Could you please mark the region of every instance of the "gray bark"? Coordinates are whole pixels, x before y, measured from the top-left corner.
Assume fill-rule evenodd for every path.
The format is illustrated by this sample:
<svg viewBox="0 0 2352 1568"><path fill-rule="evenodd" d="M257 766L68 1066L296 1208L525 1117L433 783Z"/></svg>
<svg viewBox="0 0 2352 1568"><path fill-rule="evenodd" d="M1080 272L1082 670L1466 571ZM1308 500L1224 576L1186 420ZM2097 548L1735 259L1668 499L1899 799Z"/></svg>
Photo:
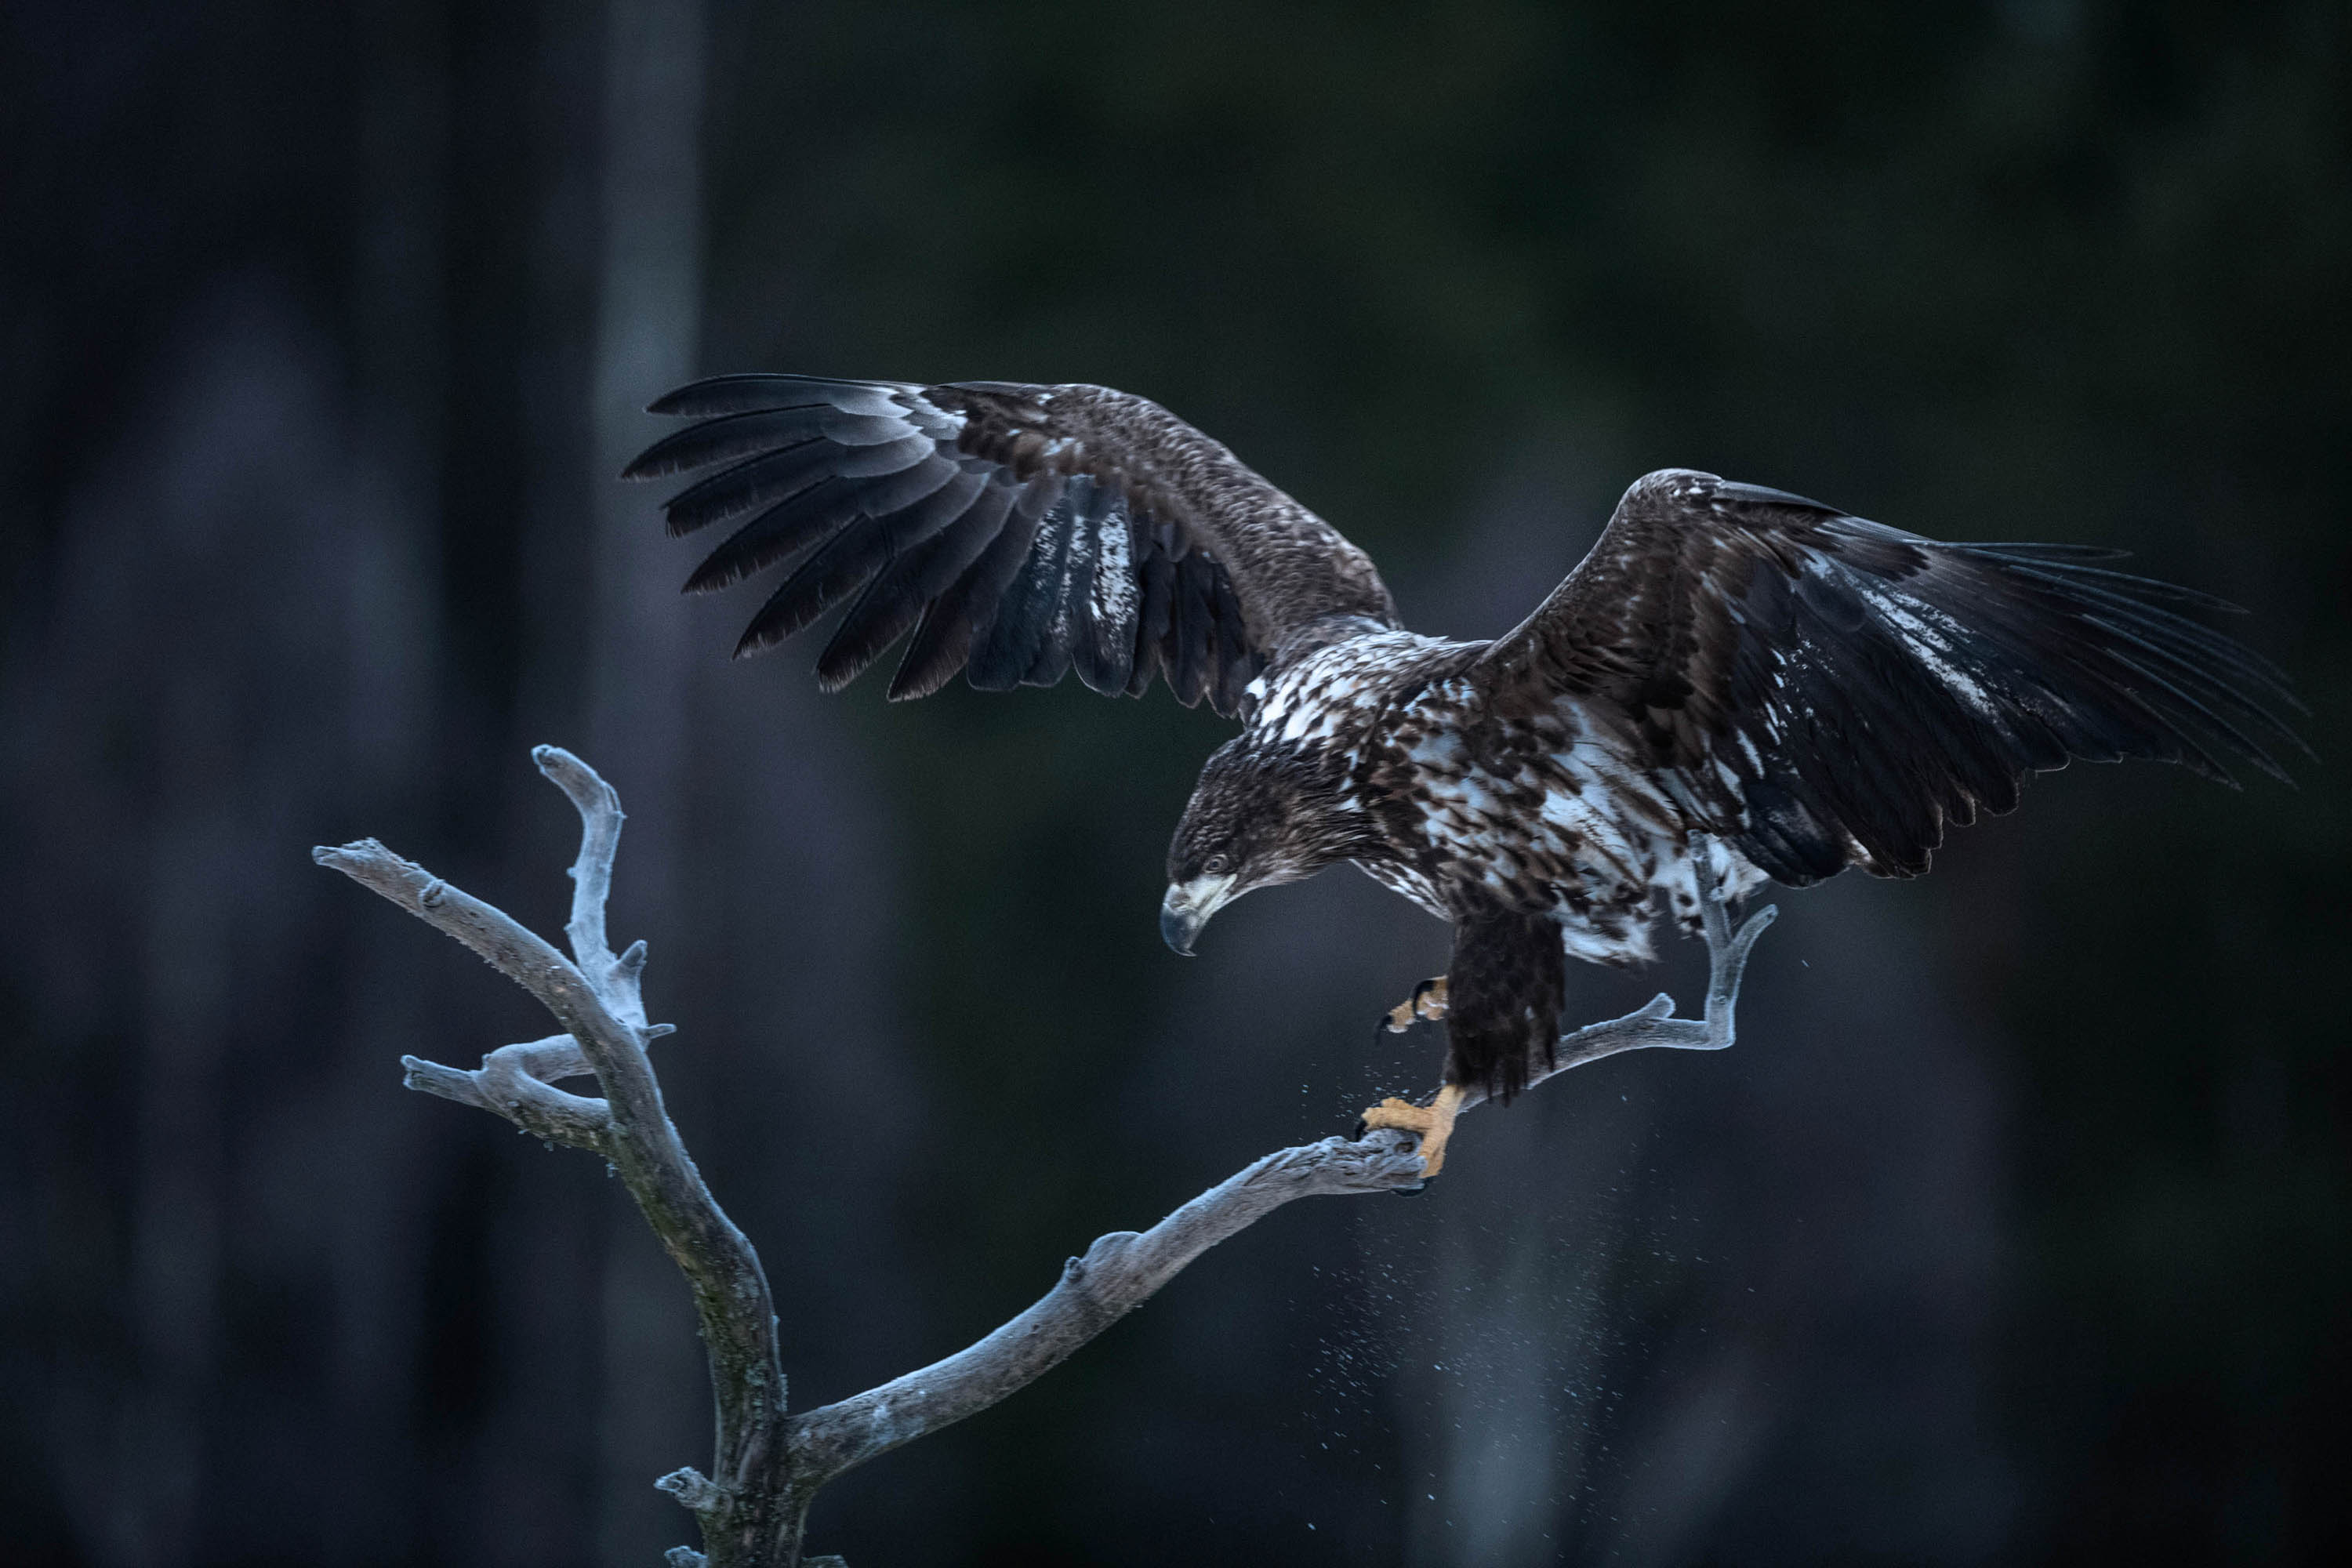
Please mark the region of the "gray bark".
<svg viewBox="0 0 2352 1568"><path fill-rule="evenodd" d="M469 947L547 1006L565 1033L496 1049L470 1072L404 1056L406 1086L492 1111L546 1140L592 1151L607 1158L691 1287L709 1356L718 1422L712 1476L681 1468L655 1483L697 1514L705 1546L671 1550L673 1568L796 1568L808 1501L827 1481L860 1463L987 1408L1036 1379L1147 1300L1197 1257L1295 1198L1397 1190L1415 1184L1423 1168L1412 1134L1391 1131L1292 1147L1265 1156L1145 1230L1099 1237L1038 1301L967 1349L868 1391L789 1418L772 1295L757 1253L712 1198L666 1111L646 1046L670 1027L647 1024L641 994L646 945L611 952L604 913L623 818L616 794L584 763L557 747L538 747L533 758L579 810L583 827L565 955L513 920L369 838L312 855ZM1734 1043L1735 1005L1747 955L1776 910L1759 909L1733 931L1718 891L1701 900L1712 969L1704 1016L1680 1020L1664 993L1634 1013L1563 1036L1554 1061L1532 1073L1529 1085L1625 1049L1721 1049ZM604 1094L594 1099L555 1088L556 1080L593 1075ZM1474 1089L1462 1110L1484 1102Z"/></svg>
<svg viewBox="0 0 2352 1568"><path fill-rule="evenodd" d="M718 1426L712 1479L682 1470L661 1483L698 1516L709 1562L724 1568L796 1564L807 1490L794 1486L783 1431L786 1393L769 1288L757 1253L712 1198L667 1114L645 1045L669 1028L646 1025L639 986L646 952L640 942L616 957L607 944L604 908L623 818L616 794L588 766L560 748L539 747L534 760L579 810L583 828L569 923L570 960L508 916L370 840L313 851L318 862L341 871L473 950L548 1007L570 1037L502 1047L469 1074L404 1057L408 1085L492 1110L536 1134L604 1154L626 1185L665 1248L688 1279L710 1362ZM576 1076L584 1065L604 1093L596 1100L559 1090L539 1075Z"/></svg>

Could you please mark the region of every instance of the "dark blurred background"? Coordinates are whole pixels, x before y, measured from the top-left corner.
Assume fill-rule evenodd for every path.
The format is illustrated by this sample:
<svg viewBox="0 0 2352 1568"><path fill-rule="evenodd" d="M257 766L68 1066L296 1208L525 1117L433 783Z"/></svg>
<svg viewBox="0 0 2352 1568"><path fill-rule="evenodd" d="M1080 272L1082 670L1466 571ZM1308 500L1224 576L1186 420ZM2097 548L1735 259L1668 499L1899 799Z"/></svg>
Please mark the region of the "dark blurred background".
<svg viewBox="0 0 2352 1568"><path fill-rule="evenodd" d="M1435 1039L1371 1037L1374 1015L1444 957L1439 926L1346 870L1236 907L1181 964L1155 932L1164 842L1218 721L1064 689L886 707L878 679L820 699L805 647L743 665L724 657L753 598L677 598L693 555L613 473L658 427L641 405L704 371L1097 381L1152 395L1217 436L1373 552L1418 628L1492 636L1565 574L1634 475L1678 464L1793 489L1929 535L2110 543L2252 610L2234 629L2295 675L2321 762L2235 795L2164 769L2074 768L1948 846L1925 883L1841 882L1790 896L1752 972L1737 1051L1615 1058L1471 1123L1431 1195L1298 1204L1213 1253L1048 1381L824 1493L811 1549L884 1564L2323 1562L2346 1550L2352 1100L2343 1015L2352 689L2352 13L2339 3L1281 5L533 3L91 4L0 11L0 1560L11 1564L648 1564L691 1524L650 1480L708 1454L707 1391L684 1289L605 1173L397 1083L403 1050L458 1062L547 1027L528 1000L449 943L308 860L309 847L372 833L548 931L561 922L571 817L526 748L570 744L615 780L630 809L614 926L646 938L673 1111L776 1282L796 1400L836 1398L959 1346L1030 1300L1097 1232L1140 1226L1265 1150L1344 1130L1367 1097L1433 1082ZM1699 973L1685 951L1649 975L1578 974L1573 1010L1605 1016Z"/></svg>

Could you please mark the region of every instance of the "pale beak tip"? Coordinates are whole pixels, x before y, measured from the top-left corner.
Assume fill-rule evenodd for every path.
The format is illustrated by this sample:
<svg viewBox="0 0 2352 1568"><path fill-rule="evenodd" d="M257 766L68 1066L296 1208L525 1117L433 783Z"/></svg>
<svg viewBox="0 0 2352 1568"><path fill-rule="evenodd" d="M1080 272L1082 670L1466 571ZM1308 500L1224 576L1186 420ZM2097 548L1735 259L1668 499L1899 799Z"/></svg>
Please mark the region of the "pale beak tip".
<svg viewBox="0 0 2352 1568"><path fill-rule="evenodd" d="M1163 939L1171 951L1181 956L1193 957L1192 947L1202 922L1170 904L1163 904L1160 923Z"/></svg>

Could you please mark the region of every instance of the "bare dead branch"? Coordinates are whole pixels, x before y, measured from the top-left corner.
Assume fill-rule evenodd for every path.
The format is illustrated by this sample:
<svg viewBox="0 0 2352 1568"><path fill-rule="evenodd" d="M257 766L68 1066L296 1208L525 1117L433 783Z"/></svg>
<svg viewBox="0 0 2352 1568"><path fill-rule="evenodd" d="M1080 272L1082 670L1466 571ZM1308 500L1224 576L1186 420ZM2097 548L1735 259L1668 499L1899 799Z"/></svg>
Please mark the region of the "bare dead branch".
<svg viewBox="0 0 2352 1568"><path fill-rule="evenodd" d="M554 1079L588 1074L592 1070L571 1035L563 1035L499 1048L486 1057L480 1069L464 1072L411 1056L402 1058L405 1086L498 1113L541 1138L601 1153L612 1121L604 1100L574 1095L551 1087Z"/></svg>
<svg viewBox="0 0 2352 1568"><path fill-rule="evenodd" d="M1379 1130L1351 1142L1335 1138L1268 1154L1194 1199L1144 1233L1117 1232L1099 1237L1082 1258L1069 1258L1055 1287L1015 1318L963 1351L871 1390L801 1415L790 1423L795 1463L818 1485L861 1462L985 1409L1033 1381L1148 1299L1196 1257L1297 1197L1392 1191L1420 1177L1423 1166L1413 1133ZM1704 934L1711 959L1706 1017L1675 1019L1673 998L1664 993L1633 1014L1581 1028L1562 1037L1552 1063L1535 1065L1528 1085L1609 1056L1638 1048L1720 1049L1733 1044L1735 1004L1748 952L1778 911L1759 908L1733 933L1720 889L1708 884L1700 856ZM1460 1108L1465 1111L1488 1098L1475 1090Z"/></svg>
<svg viewBox="0 0 2352 1568"><path fill-rule="evenodd" d="M717 1418L714 1473L689 1489L709 1562L722 1568L795 1563L806 1497L792 1487L784 1458L785 1385L768 1284L756 1252L713 1199L667 1115L645 1044L668 1029L646 1026L639 985L646 952L640 942L616 959L605 942L604 907L623 818L616 795L591 768L561 748L540 747L533 759L580 811L583 836L574 868L570 961L503 912L444 882L372 839L313 852L315 859L351 877L474 950L548 1007L568 1037L496 1050L472 1073L404 1058L409 1086L488 1109L542 1136L593 1150L608 1159L690 1285L710 1358ZM551 1088L547 1079L578 1073L584 1064L605 1096L593 1101Z"/></svg>
<svg viewBox="0 0 2352 1568"><path fill-rule="evenodd" d="M1622 1051L1644 1048L1720 1050L1736 1043L1735 1010L1746 963L1756 941L1777 917L1777 906L1763 906L1748 916L1735 933L1729 925L1727 893L1711 879L1705 856L1693 856L1699 885L1703 938L1710 954L1710 974L1702 1019L1675 1019L1673 996L1663 992L1633 1014L1580 1028L1560 1037L1551 1062L1533 1065L1528 1086ZM1483 1102L1486 1097L1475 1090L1461 1109Z"/></svg>
<svg viewBox="0 0 2352 1568"><path fill-rule="evenodd" d="M594 1151L610 1161L691 1285L709 1353L717 1409L716 1478L682 1468L655 1483L698 1515L706 1548L671 1550L671 1568L795 1568L808 1500L828 1480L857 1464L987 1408L1040 1376L1149 1298L1203 1252L1296 1198L1391 1191L1415 1182L1424 1168L1412 1133L1382 1130L1352 1141L1332 1138L1265 1155L1144 1231L1099 1237L1039 1301L968 1348L876 1388L789 1419L771 1295L756 1252L716 1205L669 1121L645 1045L669 1028L646 1025L641 996L644 943L614 956L606 942L604 909L623 815L612 787L570 752L541 746L533 757L579 810L583 828L568 930L570 959L495 908L471 898L371 839L312 852L319 862L340 870L471 948L542 1002L567 1033L496 1049L473 1072L404 1057L407 1086L494 1112L544 1138ZM1720 1049L1733 1043L1736 1000L1748 952L1776 910L1759 909L1733 932L1721 889L1706 883L1702 857L1702 927L1712 966L1704 1017L1679 1020L1664 993L1634 1013L1563 1036L1550 1062L1534 1064L1529 1084L1633 1048ZM589 1099L553 1088L555 1080L593 1073L605 1098Z"/></svg>

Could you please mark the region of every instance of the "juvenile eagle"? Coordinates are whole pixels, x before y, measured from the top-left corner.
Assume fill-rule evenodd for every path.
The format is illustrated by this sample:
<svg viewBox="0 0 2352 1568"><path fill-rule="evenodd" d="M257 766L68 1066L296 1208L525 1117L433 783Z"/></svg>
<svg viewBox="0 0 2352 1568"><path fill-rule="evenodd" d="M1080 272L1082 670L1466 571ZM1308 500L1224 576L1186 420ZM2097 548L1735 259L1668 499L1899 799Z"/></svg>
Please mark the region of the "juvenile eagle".
<svg viewBox="0 0 2352 1568"><path fill-rule="evenodd" d="M686 584L705 591L791 563L736 650L764 649L847 604L815 667L821 687L836 690L911 632L888 696L927 696L961 670L982 690L1054 685L1072 669L1094 691L1137 697L1161 676L1179 701L1241 719L1243 731L1211 755L1172 840L1161 931L1181 954L1217 910L1243 894L1349 860L1455 928L1450 969L1391 1015L1444 1018L1450 1041L1440 1091L1428 1108L1390 1100L1366 1121L1418 1131L1428 1173L1438 1171L1463 1085L1508 1097L1558 1038L1568 957L1617 964L1648 957L1660 911L1696 927L1696 854L1736 894L1769 879L1805 887L1854 865L1886 878L1922 874L1947 826L2015 806L2023 775L2081 760L2158 759L2230 783L2225 756L2284 777L2264 746L2296 742L2273 711L2294 702L2273 666L2179 611L2227 608L2204 595L2095 565L2116 552L2063 544L1938 543L1780 491L1671 468L1635 480L1587 557L1517 628L1493 642L1459 642L1406 631L1371 561L1331 527L1206 437L1146 399L1092 385L874 383L754 374L698 382L650 408L696 420L631 463L630 478L715 469L666 502L672 534L734 524Z"/></svg>

